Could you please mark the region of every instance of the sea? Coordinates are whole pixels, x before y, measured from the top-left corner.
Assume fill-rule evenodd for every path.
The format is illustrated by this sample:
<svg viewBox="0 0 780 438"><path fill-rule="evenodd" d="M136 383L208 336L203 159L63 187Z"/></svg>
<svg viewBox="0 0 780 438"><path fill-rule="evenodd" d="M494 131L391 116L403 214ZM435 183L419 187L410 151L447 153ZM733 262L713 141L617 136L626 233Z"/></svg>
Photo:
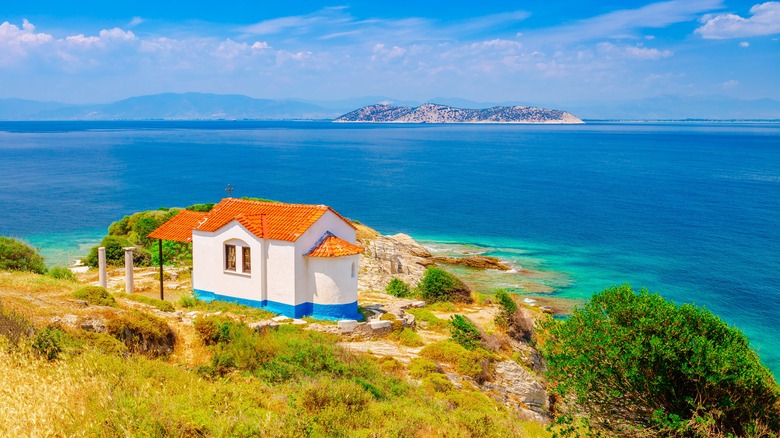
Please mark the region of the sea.
<svg viewBox="0 0 780 438"><path fill-rule="evenodd" d="M743 331L775 376L780 376L780 123L723 123L689 122L651 123L590 122L584 125L504 125L346 124L320 122L194 121L116 121L108 122L0 122L0 234L22 238L40 248L50 264L68 264L98 242L111 222L136 211L219 201L230 183L233 197L261 197L287 202L325 204L386 234L407 233L433 249L477 253L500 257L520 273L534 273L517 280L510 276L490 284L524 295L525 301L562 300L577 305L604 288L627 283L637 289L646 288L678 303L692 303L705 307Z"/></svg>

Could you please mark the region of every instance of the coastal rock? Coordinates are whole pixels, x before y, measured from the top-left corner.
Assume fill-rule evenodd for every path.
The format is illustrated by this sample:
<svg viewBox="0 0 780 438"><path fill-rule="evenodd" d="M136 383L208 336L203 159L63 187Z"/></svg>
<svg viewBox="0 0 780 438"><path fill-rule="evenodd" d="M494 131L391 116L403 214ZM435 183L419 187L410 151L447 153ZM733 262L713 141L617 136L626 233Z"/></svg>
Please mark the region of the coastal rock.
<svg viewBox="0 0 780 438"><path fill-rule="evenodd" d="M440 256L432 257L432 260L437 263L457 265L465 266L480 269L490 269L507 271L513 268L501 262L499 258L490 256L474 255L462 257L454 257Z"/></svg>
<svg viewBox="0 0 780 438"><path fill-rule="evenodd" d="M360 275L358 276L359 284L359 290L367 291L372 290L383 291L392 278L398 278L413 287L417 284L422 277L427 266L434 265L430 251L415 241L410 236L403 234L398 234L393 236L379 236L371 240L360 241L362 245L366 247L366 251L362 254L359 260Z"/></svg>
<svg viewBox="0 0 780 438"><path fill-rule="evenodd" d="M544 419L549 415L549 397L543 385L532 373L513 361L504 361L496 364L494 382L486 382L482 385L483 389L490 392L498 399L508 406L521 410L529 409Z"/></svg>

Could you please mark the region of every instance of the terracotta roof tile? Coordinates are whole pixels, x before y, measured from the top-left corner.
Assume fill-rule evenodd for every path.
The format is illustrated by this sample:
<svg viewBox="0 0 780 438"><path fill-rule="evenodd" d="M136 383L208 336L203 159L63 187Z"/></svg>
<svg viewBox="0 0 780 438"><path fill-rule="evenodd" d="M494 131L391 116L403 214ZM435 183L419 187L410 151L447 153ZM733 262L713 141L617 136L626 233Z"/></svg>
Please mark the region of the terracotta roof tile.
<svg viewBox="0 0 780 438"><path fill-rule="evenodd" d="M205 219L208 213L190 211L188 210L183 210L148 235L149 238L177 241L187 243L191 241L192 237L192 231L198 226L201 221Z"/></svg>
<svg viewBox="0 0 780 438"><path fill-rule="evenodd" d="M309 253L305 254L310 257L340 257L350 255L354 255L362 253L366 249L360 246L350 243L336 236L329 232L327 232Z"/></svg>
<svg viewBox="0 0 780 438"><path fill-rule="evenodd" d="M294 242L326 212L330 210L354 228L351 222L329 207L323 205L293 204L255 201L235 198L225 198L207 213L199 213L202 220L195 221L186 238L191 239L192 229L209 232L214 232L233 220L237 220L252 233L261 238L289 241ZM151 233L149 237L161 238L157 235L170 235L157 233L168 225L167 223ZM264 215L266 219L265 230L262 221ZM166 240L176 240L165 237L161 237ZM180 234L169 234L176 237ZM168 222L174 221L175 217Z"/></svg>

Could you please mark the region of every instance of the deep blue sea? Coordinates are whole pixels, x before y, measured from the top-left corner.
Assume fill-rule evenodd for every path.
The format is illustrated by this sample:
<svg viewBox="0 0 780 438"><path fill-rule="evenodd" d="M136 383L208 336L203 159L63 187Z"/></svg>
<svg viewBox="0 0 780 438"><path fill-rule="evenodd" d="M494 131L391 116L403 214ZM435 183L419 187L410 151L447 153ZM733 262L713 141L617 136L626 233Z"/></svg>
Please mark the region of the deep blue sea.
<svg viewBox="0 0 780 438"><path fill-rule="evenodd" d="M23 237L41 248L51 263L63 263L97 242L111 222L138 210L220 201L228 183L235 187L234 196L264 197L289 202L326 204L385 233L405 232L424 241L470 244L520 265L558 273L541 281L554 289L552 296L581 299L608 286L628 282L676 300L704 306L743 330L775 375L780 375L780 124L727 124L681 123L655 124L591 124L580 126L451 125L369 125L320 122L0 122L0 235Z"/></svg>

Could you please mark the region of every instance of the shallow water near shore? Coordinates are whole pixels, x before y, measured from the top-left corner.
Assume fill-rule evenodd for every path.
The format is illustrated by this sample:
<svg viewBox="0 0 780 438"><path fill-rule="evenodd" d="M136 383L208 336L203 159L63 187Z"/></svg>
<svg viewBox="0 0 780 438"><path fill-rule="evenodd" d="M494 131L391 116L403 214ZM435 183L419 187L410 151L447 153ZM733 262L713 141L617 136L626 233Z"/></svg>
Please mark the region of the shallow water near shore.
<svg viewBox="0 0 780 438"><path fill-rule="evenodd" d="M228 182L237 189L233 196L257 196L289 202L324 203L387 234L404 232L429 245L446 245L450 250L477 251L507 260L526 275L527 284L499 275L481 279L486 288L502 287L537 298L582 300L607 286L629 282L636 289L644 287L679 302L691 302L704 306L744 331L774 374L780 375L780 237L780 124L592 124L583 126L419 125L337 125L321 122L225 122L0 122L0 235L23 237L41 248L51 264L62 264L86 252L112 222L133 211L220 201Z"/></svg>

